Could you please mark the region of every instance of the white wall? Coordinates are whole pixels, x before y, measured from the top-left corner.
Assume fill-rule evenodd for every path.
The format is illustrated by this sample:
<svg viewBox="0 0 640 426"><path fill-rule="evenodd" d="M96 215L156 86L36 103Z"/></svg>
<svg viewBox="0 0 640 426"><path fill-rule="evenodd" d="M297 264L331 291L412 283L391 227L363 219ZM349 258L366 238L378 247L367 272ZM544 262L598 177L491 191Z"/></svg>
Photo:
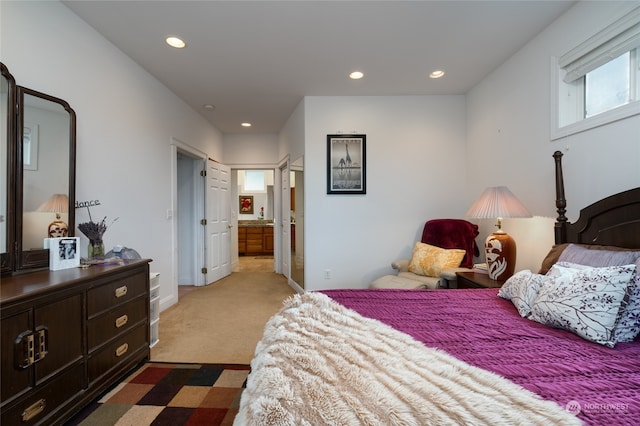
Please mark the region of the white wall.
<svg viewBox="0 0 640 426"><path fill-rule="evenodd" d="M292 162L305 155L305 100L302 100L297 106L281 131L278 138L279 159L284 159L288 154Z"/></svg>
<svg viewBox="0 0 640 426"><path fill-rule="evenodd" d="M254 168L258 168L262 167L271 168L278 162L278 136L274 134L226 134L223 138L224 154L223 163L233 168L237 168L238 164L244 167L250 165Z"/></svg>
<svg viewBox="0 0 640 426"><path fill-rule="evenodd" d="M640 185L640 117L636 116L556 141L550 141L551 77L550 66L551 56L560 56L605 26L625 4L613 2L579 2L467 94L467 170L466 199L468 205L488 186L507 185L534 215L556 218L553 151L564 151L563 163L567 205L567 217L572 221L576 220L580 209L606 196ZM515 269L537 269L553 242L553 220L547 220L550 226L540 226L541 219L513 219L504 221L504 229L512 235L518 244L518 261ZM492 228L493 221L480 221L482 231L478 240L483 241Z"/></svg>
<svg viewBox="0 0 640 426"><path fill-rule="evenodd" d="M376 278L393 272L389 264L396 258L410 256L414 242L419 240L424 222L429 219L443 217L463 217L467 207L464 197L466 181L465 152L465 100L463 96L373 96L369 97L306 97L305 102L305 226L305 290L348 287L365 288ZM326 134L366 133L366 195L326 195ZM331 269L331 280L325 280L323 272Z"/></svg>
<svg viewBox="0 0 640 426"><path fill-rule="evenodd" d="M103 204L90 210L94 219L107 216L107 223L117 216L119 220L105 233L105 245L108 250L117 243L134 248L144 257L153 259L151 270L160 273L162 309L178 300L172 280L177 273L171 269L171 221L167 219L167 211L171 206L171 175L170 142L172 136L217 159L222 158L222 138L220 133L159 82L98 34L60 2L0 2L2 60L19 84L64 99L75 109L77 116L77 179L76 200L81 201L98 199ZM76 211L76 223L88 220L86 209Z"/></svg>

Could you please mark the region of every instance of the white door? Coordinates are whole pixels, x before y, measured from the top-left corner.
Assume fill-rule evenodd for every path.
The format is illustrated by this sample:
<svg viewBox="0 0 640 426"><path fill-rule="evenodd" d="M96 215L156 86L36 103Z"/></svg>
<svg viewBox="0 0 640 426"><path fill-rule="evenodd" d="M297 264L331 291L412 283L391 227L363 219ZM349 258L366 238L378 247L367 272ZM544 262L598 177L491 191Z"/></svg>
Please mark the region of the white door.
<svg viewBox="0 0 640 426"><path fill-rule="evenodd" d="M291 225L290 218L291 209L290 200L290 183L289 162L288 160L280 166L281 183L281 191L282 195L281 200L281 218L280 223L282 228L281 251L282 268L281 273L288 278L290 277L290 270L289 266L290 256L291 238L290 229Z"/></svg>
<svg viewBox="0 0 640 426"><path fill-rule="evenodd" d="M206 242L205 247L207 263L206 268L206 282L211 283L219 280L231 274L231 257L230 253L231 241L230 232L231 228L230 218L231 214L230 201L230 168L210 159L207 161L206 184Z"/></svg>

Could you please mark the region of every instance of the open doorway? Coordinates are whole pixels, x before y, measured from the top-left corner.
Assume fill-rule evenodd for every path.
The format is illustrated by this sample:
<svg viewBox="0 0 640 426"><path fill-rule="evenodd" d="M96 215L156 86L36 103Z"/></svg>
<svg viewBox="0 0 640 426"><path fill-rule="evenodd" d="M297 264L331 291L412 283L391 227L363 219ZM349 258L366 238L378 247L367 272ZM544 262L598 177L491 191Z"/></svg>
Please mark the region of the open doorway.
<svg viewBox="0 0 640 426"><path fill-rule="evenodd" d="M233 272L275 272L275 241L276 237L275 220L275 206L274 169L261 169L247 168L232 170L232 199L236 200L233 209L237 232L233 236Z"/></svg>
<svg viewBox="0 0 640 426"><path fill-rule="evenodd" d="M204 181L201 173L204 168L203 159L182 150L178 150L176 159L177 179L176 208L174 213L177 231L177 275L178 285L200 286L205 285L202 269L205 265L204 251L205 243L205 238L201 221L205 216L205 209L204 198L205 194Z"/></svg>
<svg viewBox="0 0 640 426"><path fill-rule="evenodd" d="M171 175L172 179L171 208L167 212L167 219L171 220L172 252L172 287L170 305L178 301L180 287L190 287L207 285L231 274L230 249L231 210L230 195L230 168L210 158L204 153L172 137L171 151L172 159Z"/></svg>

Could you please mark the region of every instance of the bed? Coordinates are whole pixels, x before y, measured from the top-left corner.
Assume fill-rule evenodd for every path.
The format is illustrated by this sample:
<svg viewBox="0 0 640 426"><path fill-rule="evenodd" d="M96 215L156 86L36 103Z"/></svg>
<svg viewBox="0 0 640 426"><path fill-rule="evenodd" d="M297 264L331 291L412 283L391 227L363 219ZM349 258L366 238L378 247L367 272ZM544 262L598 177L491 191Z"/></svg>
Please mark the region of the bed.
<svg viewBox="0 0 640 426"><path fill-rule="evenodd" d="M519 271L500 289L396 290L332 290L293 296L267 324L253 361L235 425L337 425L548 424L640 425L640 338L636 337L640 321L640 187L613 195L582 209L576 223L568 223L560 152L555 153L557 220L555 226L556 243L538 271ZM577 319L563 317L566 306Z"/></svg>

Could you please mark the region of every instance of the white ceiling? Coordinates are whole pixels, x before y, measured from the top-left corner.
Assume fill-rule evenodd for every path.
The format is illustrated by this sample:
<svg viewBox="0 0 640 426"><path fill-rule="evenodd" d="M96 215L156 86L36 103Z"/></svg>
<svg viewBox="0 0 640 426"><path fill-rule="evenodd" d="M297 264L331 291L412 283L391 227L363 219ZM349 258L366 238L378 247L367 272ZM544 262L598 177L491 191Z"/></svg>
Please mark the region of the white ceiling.
<svg viewBox="0 0 640 426"><path fill-rule="evenodd" d="M464 94L576 2L570 1L309 1L74 1L63 3L206 118L223 133L278 133L303 96L427 95ZM186 41L187 47L178 51L163 43L167 35L178 35ZM428 79L428 73L436 69L446 70L446 76L438 80ZM347 74L357 69L365 73L364 79L351 81ZM254 125L249 130L239 126L244 120ZM205 104L215 105L215 111L206 111L201 107Z"/></svg>

